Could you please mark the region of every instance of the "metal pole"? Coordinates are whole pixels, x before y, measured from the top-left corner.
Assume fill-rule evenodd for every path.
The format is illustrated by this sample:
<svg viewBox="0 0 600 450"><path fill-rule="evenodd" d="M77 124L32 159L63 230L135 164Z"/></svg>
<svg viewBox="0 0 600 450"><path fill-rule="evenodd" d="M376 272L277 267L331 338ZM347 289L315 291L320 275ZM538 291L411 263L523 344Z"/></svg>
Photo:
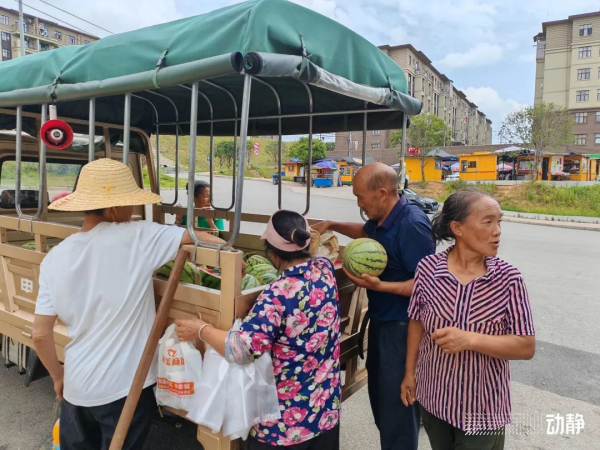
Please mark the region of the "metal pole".
<svg viewBox="0 0 600 450"><path fill-rule="evenodd" d="M400 166L401 170L400 185L400 189L404 191L405 179L406 175L405 170L405 163L404 163L406 152L406 140L407 122L408 118L406 113L404 113L402 121L402 136L401 143Z"/></svg>
<svg viewBox="0 0 600 450"><path fill-rule="evenodd" d="M241 121L240 140L238 166L238 179L236 195L237 201L234 216L234 225L232 235L227 244L229 246L233 245L240 232L242 211L243 193L243 187L245 168L245 160L246 144L248 135L249 113L251 94L251 89L252 77L247 74L244 75L243 96L243 100L241 110Z"/></svg>
<svg viewBox="0 0 600 450"><path fill-rule="evenodd" d="M24 29L25 31L24 20L23 9L22 0L19 0L19 29L20 37L21 53L20 57L21 57L26 55L25 50L25 42Z"/></svg>
<svg viewBox="0 0 600 450"><path fill-rule="evenodd" d="M367 146L367 137L368 115L365 111L363 119L363 137L362 160L362 167L366 166ZM360 212L361 217L365 222L368 220L361 207ZM365 109L367 109L367 102L365 102Z"/></svg>
<svg viewBox="0 0 600 450"><path fill-rule="evenodd" d="M40 138L39 168L39 183L38 206L37 213L33 216L32 220L37 220L41 218L43 213L46 202L46 195L47 191L46 184L46 180L47 176L46 171L46 152L47 148L44 140ZM42 104L41 123L45 123L47 120L47 104Z"/></svg>
<svg viewBox="0 0 600 450"><path fill-rule="evenodd" d="M130 132L131 110L131 93L127 93L125 96L124 129L123 130L124 135L123 140L123 163L127 165L130 147Z"/></svg>
<svg viewBox="0 0 600 450"><path fill-rule="evenodd" d="M312 164L313 142L313 116L311 115L309 118L309 138L308 161L308 167L307 184L306 209L302 215L304 216L308 214L310 207L310 195L312 176ZM314 106L312 91L310 89L309 85L305 84L304 85L307 91L309 102L309 110L310 114L312 114Z"/></svg>
<svg viewBox="0 0 600 450"><path fill-rule="evenodd" d="M88 162L94 161L95 157L95 98L91 98L89 104L89 139L88 158Z"/></svg>
<svg viewBox="0 0 600 450"><path fill-rule="evenodd" d="M195 220L194 213L194 200L196 153L197 125L190 125L190 132L189 157L188 186L187 220L186 226L189 233L196 245L199 245L199 240L195 237L194 224ZM198 101L199 83L195 81L192 85L190 122L193 124L197 122L198 112ZM195 253L192 258L195 262Z"/></svg>
<svg viewBox="0 0 600 450"><path fill-rule="evenodd" d="M352 138L352 134L350 131L348 134L348 157L351 157L351 150Z"/></svg>
<svg viewBox="0 0 600 450"><path fill-rule="evenodd" d="M15 157L16 161L15 186L15 208L19 218L23 215L20 205L21 176L22 143L22 106L17 106L16 129L16 153Z"/></svg>

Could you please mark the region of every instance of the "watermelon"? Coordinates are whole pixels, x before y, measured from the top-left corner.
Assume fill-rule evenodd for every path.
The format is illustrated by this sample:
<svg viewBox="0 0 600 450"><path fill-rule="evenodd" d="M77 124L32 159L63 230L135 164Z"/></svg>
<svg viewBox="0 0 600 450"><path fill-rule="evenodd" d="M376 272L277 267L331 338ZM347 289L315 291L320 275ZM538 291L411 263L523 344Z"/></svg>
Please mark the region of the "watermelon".
<svg viewBox="0 0 600 450"><path fill-rule="evenodd" d="M251 267L255 266L256 265L265 265L265 264L270 266L273 267L273 266L270 260L263 256L254 254L256 255L254 255L250 256L246 261L247 269L249 271Z"/></svg>
<svg viewBox="0 0 600 450"><path fill-rule="evenodd" d="M388 256L383 246L375 240L366 238L361 238L355 240L345 247L342 257L345 268L354 276L359 277L363 274L366 274L377 277L383 272L387 264Z"/></svg>
<svg viewBox="0 0 600 450"><path fill-rule="evenodd" d="M261 285L265 285L270 284L274 282L278 279L278 275L270 272L267 272L260 277L258 281L259 281Z"/></svg>
<svg viewBox="0 0 600 450"><path fill-rule="evenodd" d="M186 262L180 278L180 282L192 284L202 285L202 277L200 272L194 264L190 262ZM157 275L161 276L165 278L169 278L175 261L171 261L166 264L157 270Z"/></svg>
<svg viewBox="0 0 600 450"><path fill-rule="evenodd" d="M246 274L243 278L241 284L241 290L244 290L256 288L260 286L259 281L253 276L249 274Z"/></svg>
<svg viewBox="0 0 600 450"><path fill-rule="evenodd" d="M277 274L277 269L270 264L258 264L247 267L247 272L255 277L260 280L264 275L268 273L272 274L276 276Z"/></svg>
<svg viewBox="0 0 600 450"><path fill-rule="evenodd" d="M202 276L202 285L209 288L213 289L220 290L221 284L221 278L220 274L210 269L204 265L199 266L199 270Z"/></svg>
<svg viewBox="0 0 600 450"><path fill-rule="evenodd" d="M22 247L28 249L32 250L36 250L35 241L31 241L22 245ZM51 244L53 245L47 244L46 248L48 249L46 251L48 252L58 244Z"/></svg>

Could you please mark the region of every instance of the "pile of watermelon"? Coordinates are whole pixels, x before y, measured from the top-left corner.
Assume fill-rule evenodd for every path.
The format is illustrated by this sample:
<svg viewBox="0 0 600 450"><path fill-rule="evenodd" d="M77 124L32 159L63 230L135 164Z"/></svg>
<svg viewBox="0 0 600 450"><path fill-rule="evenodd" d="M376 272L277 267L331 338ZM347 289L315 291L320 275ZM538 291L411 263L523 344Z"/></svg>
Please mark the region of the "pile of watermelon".
<svg viewBox="0 0 600 450"><path fill-rule="evenodd" d="M267 258L259 255L249 255L244 258L247 268L247 273L243 278L241 284L241 290L253 289L274 282L278 277L278 271ZM217 290L221 290L221 276L217 273L206 266L197 266L190 262L186 262L184 269L180 278L180 282L198 285ZM157 275L167 279L170 275L175 261L171 261L163 266L157 271Z"/></svg>
<svg viewBox="0 0 600 450"><path fill-rule="evenodd" d="M256 254L246 257L246 268L247 274L252 276L257 280L258 286L271 284L278 279L278 270L273 265L270 260L263 256Z"/></svg>

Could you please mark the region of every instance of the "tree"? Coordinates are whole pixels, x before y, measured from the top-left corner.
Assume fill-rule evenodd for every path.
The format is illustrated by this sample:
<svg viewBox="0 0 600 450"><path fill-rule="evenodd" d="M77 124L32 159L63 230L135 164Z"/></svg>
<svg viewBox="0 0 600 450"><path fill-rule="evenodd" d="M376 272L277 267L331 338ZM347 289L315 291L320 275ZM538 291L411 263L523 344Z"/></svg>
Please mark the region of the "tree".
<svg viewBox="0 0 600 450"><path fill-rule="evenodd" d="M251 168L251 158L253 154L254 148L254 140L249 136L246 143L246 156L247 168Z"/></svg>
<svg viewBox="0 0 600 450"><path fill-rule="evenodd" d="M269 158L269 161L276 165L278 164L279 158L278 153L279 155L279 146L278 141L270 141L266 146L264 150L266 154ZM282 142L282 161L285 161L287 152L287 144L284 142Z"/></svg>
<svg viewBox="0 0 600 450"><path fill-rule="evenodd" d="M214 151L214 156L219 162L220 170L223 171L223 165L225 165L228 169L231 168L234 156L235 149L233 141L220 141L217 145Z"/></svg>
<svg viewBox="0 0 600 450"><path fill-rule="evenodd" d="M307 164L308 162L308 158L309 142L308 137L304 136L290 145L288 155L289 157L298 158L302 163ZM322 141L318 139L313 139L313 145L312 160L315 161L324 158L326 154L327 149L326 144Z"/></svg>
<svg viewBox="0 0 600 450"><path fill-rule="evenodd" d="M575 143L575 138L572 128L575 123L574 118L567 108L553 103L540 103L526 107L509 114L503 121L499 131L499 137L502 143L512 143L534 151L534 171L536 179L541 167L544 154L563 150L565 146Z"/></svg>
<svg viewBox="0 0 600 450"><path fill-rule="evenodd" d="M425 174L425 166L430 162L426 159L434 149L443 145L447 142L451 142L451 130L446 124L444 120L433 114L426 114L416 115L410 119L410 125L407 130L407 140L411 146L419 149L418 155L420 160L421 172L423 182L426 181ZM402 130L397 130L390 135L390 143L393 148L401 145L402 137Z"/></svg>
<svg viewBox="0 0 600 450"><path fill-rule="evenodd" d="M325 142L328 153L330 151L334 151L336 146L335 142Z"/></svg>

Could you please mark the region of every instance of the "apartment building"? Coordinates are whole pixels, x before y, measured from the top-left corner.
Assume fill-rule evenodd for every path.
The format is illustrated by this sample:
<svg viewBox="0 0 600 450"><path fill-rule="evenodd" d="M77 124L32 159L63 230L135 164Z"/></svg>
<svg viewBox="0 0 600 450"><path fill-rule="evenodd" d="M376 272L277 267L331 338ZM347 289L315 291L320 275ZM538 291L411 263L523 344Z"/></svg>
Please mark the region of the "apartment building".
<svg viewBox="0 0 600 450"><path fill-rule="evenodd" d="M576 139L576 145L570 146L570 150L582 153L598 153L600 149L600 12L583 14L570 16L563 20L542 23L542 32L534 37L534 41L537 45L536 58L535 103L552 102L567 108L572 112L575 122L573 129Z"/></svg>
<svg viewBox="0 0 600 450"><path fill-rule="evenodd" d="M408 87L408 94L422 101L424 113L432 113L443 119L452 131L451 139L444 145L486 145L492 143L492 123L476 105L468 100L465 94L454 86L453 81L436 69L429 58L422 52L416 49L410 44L394 46L385 45L378 47L405 70ZM382 130L375 130L367 132L367 151L370 156L382 162L388 162L397 161L397 149L390 149L389 136L394 131ZM362 151L362 132L337 133L335 153L341 155L345 152L344 156L348 155L359 156Z"/></svg>
<svg viewBox="0 0 600 450"><path fill-rule="evenodd" d="M34 16L24 14L25 55L49 50L68 45L85 45L95 41L100 38ZM2 61L13 59L22 55L19 21L19 11L0 7L0 44L2 53L1 57Z"/></svg>

